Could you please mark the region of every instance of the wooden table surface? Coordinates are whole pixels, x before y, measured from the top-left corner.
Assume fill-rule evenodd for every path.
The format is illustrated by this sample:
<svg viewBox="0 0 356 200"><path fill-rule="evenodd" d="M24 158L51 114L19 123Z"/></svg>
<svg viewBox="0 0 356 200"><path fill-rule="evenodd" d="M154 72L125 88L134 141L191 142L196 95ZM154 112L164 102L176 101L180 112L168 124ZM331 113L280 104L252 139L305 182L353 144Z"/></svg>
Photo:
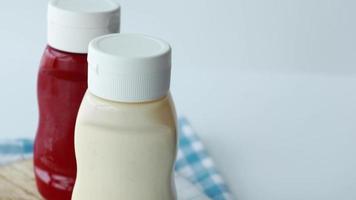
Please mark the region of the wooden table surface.
<svg viewBox="0 0 356 200"><path fill-rule="evenodd" d="M35 183L32 164L32 160L25 160L27 161L22 161L6 166L0 168L0 200L40 200L41 198L37 191Z"/></svg>

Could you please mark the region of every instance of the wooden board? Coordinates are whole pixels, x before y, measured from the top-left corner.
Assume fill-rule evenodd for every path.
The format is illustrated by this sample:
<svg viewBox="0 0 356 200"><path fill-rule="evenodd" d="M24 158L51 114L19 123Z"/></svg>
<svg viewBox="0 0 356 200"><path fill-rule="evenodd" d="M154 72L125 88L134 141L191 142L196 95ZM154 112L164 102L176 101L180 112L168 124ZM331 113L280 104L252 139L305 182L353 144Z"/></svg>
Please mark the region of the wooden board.
<svg viewBox="0 0 356 200"><path fill-rule="evenodd" d="M0 200L43 200L40 196L37 191L34 178L32 160L25 160L27 161L22 161L6 166L0 167ZM205 195L201 194L200 190L198 189L185 179L177 176L175 181L179 182L177 189L178 193L182 194L181 200L186 199L198 199L202 200L205 199L209 199Z"/></svg>
<svg viewBox="0 0 356 200"><path fill-rule="evenodd" d="M6 166L0 168L0 200L40 200L41 198L37 191L35 183L33 171L32 160L23 161L19 162Z"/></svg>

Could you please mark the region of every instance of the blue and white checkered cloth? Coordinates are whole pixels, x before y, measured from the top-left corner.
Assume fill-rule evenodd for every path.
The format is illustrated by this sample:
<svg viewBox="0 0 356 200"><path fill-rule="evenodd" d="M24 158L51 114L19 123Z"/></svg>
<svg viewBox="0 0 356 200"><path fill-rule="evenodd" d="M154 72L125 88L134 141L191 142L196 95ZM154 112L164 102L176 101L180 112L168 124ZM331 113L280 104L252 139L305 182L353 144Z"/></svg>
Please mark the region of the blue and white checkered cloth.
<svg viewBox="0 0 356 200"><path fill-rule="evenodd" d="M179 118L179 147L175 169L175 174L178 197L179 200L206 200L210 199L215 200L229 200L233 199L227 186L218 172L211 157L207 153L203 144L189 123L185 118ZM25 139L17 139L19 140L0 141L0 166L14 161L28 158L32 156L33 146L33 140Z"/></svg>
<svg viewBox="0 0 356 200"><path fill-rule="evenodd" d="M192 127L189 123L185 118L179 118L179 131L180 135L179 142L179 148L176 163L175 170L177 174L188 179L192 183L196 186L207 195L210 199L217 200L228 200L233 199L228 188L220 174L218 172L211 157L207 153L202 142L194 131Z"/></svg>

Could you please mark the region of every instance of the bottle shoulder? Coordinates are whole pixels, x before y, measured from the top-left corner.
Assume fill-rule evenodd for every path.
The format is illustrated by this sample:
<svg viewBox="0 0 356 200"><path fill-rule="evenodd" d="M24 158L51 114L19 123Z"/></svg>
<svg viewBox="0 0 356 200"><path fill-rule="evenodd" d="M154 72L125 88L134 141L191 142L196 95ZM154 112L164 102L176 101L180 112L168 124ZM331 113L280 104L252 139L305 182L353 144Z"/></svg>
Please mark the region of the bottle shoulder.
<svg viewBox="0 0 356 200"><path fill-rule="evenodd" d="M56 49L49 46L46 46L46 47L42 56L40 67L43 69L61 70L65 70L72 71L77 69L80 70L86 70L87 66L87 54L78 54L61 51Z"/></svg>
<svg viewBox="0 0 356 200"><path fill-rule="evenodd" d="M87 54L77 54L69 53L57 50L49 46L47 46L43 54L40 64L39 73L39 77L53 77L57 80L64 80L82 82L87 82Z"/></svg>
<svg viewBox="0 0 356 200"><path fill-rule="evenodd" d="M100 98L94 95L87 91L83 99L80 110L78 116L78 123L91 124L104 124L118 126L150 126L154 125L161 126L169 126L175 128L176 124L176 114L174 104L170 94L156 101L141 103L125 103L109 101Z"/></svg>

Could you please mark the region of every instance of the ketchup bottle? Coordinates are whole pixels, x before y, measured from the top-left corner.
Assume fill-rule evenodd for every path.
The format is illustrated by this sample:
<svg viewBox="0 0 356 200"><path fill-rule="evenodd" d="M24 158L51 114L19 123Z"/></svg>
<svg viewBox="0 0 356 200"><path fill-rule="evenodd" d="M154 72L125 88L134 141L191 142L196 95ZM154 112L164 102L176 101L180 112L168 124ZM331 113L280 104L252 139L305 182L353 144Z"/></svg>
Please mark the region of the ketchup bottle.
<svg viewBox="0 0 356 200"><path fill-rule="evenodd" d="M39 191L44 198L48 200L70 200L76 176L76 162L74 150L74 131L77 114L79 107L87 87L87 55L88 45L91 40L102 35L119 32L120 16L120 7L116 2L109 0L50 0L48 6L48 45L45 50L42 58L38 75L38 84L37 89L39 108L39 123L34 148L34 170L37 186Z"/></svg>

